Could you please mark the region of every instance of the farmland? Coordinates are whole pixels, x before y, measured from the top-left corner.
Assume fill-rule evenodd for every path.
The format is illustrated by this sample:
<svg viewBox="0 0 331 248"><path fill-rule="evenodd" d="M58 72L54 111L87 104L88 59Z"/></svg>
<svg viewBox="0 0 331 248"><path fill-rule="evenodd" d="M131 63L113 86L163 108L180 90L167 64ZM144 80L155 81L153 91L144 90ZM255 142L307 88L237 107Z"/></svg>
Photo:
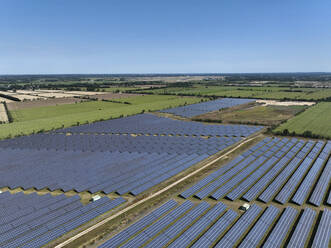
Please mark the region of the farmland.
<svg viewBox="0 0 331 248"><path fill-rule="evenodd" d="M124 115L131 115L140 113L143 111L154 111L171 107L198 102L202 99L201 98L169 96L135 96L131 98L118 99L119 103L101 101L79 102L81 103L53 106L28 108L11 111L14 122L12 123L2 125L0 131L0 138L25 134L29 134L43 130L45 131L75 125L104 119L117 118Z"/></svg>
<svg viewBox="0 0 331 248"><path fill-rule="evenodd" d="M331 89L311 88L298 88L292 87L258 86L254 87L250 86L210 86L201 84L197 84L190 87L170 87L162 89L152 89L144 91L138 91L141 93L166 94L182 95L203 96L233 97L248 98L268 99L287 100L305 100L307 101L324 100L330 99L331 95Z"/></svg>
<svg viewBox="0 0 331 248"><path fill-rule="evenodd" d="M245 124L252 124L265 125L270 126L279 124L284 121L293 117L297 114L306 109L308 107L302 106L283 106L271 105L265 106L254 103L242 105L221 111L217 111L194 117L194 120L214 122L230 123Z"/></svg>
<svg viewBox="0 0 331 248"><path fill-rule="evenodd" d="M289 133L293 133L297 134L302 135L306 134L308 136L307 132L310 132L309 136L314 136L324 137L330 139L331 137L331 103L320 103L308 109L302 113L295 117L289 120L274 130L275 133L284 133L284 130L288 130Z"/></svg>

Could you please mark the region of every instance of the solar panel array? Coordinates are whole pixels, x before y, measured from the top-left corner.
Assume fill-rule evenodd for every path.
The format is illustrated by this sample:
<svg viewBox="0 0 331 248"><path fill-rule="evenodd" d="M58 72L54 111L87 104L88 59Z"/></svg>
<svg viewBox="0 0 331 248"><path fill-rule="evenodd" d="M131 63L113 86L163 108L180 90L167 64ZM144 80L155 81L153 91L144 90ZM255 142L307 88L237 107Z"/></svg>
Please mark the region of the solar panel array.
<svg viewBox="0 0 331 248"><path fill-rule="evenodd" d="M258 131L260 127L254 127L235 125L207 125L185 121L178 121L147 114L130 117L75 127L57 132L29 135L0 141L0 169L4 176L0 180L0 187L8 187L12 189L19 187L26 189L30 188L68 191L73 190L78 192L87 191L95 193L100 191L107 194L115 192L121 195L128 193L137 195L172 177L214 154L240 141L242 137ZM137 132L142 135L132 135ZM103 133L109 131L108 135Z"/></svg>
<svg viewBox="0 0 331 248"><path fill-rule="evenodd" d="M43 195L39 195L35 193L28 195L21 193L11 194L7 191L0 194L0 205L1 209L0 216L0 247L4 248L23 247L41 247L53 240L95 218L100 215L117 207L126 201L122 197L112 200L107 197L104 197L94 202L84 205L81 203L78 195L70 197L63 195L53 196L49 194Z"/></svg>
<svg viewBox="0 0 331 248"><path fill-rule="evenodd" d="M328 186L330 182L331 159L329 159L331 151L331 141L326 142L324 141L303 140L283 138L267 138L262 141L216 171L206 177L180 194L180 196L186 199L192 196L201 199L208 197L218 200L224 198L231 200L243 199L247 201L259 200L266 203L274 200L282 204L292 202L301 205L308 203L319 206L327 196Z"/></svg>
<svg viewBox="0 0 331 248"><path fill-rule="evenodd" d="M281 209L271 205L265 208L254 204L245 212L237 212L227 208L227 206L220 202L213 205L203 201L196 203L189 201L179 204L174 200L170 200L111 238L98 247L101 248L124 247L199 247L203 248L208 247L282 247L304 247L311 243L314 247L327 248L329 244L331 236L331 211L327 209L321 211L317 211L310 208L305 208L301 212L291 207ZM316 234L309 232L317 226ZM323 216L320 218L316 217L319 215Z"/></svg>
<svg viewBox="0 0 331 248"><path fill-rule="evenodd" d="M92 124L87 124L69 128L57 130L56 132L63 133L63 132L78 133L103 133L126 134L153 134L176 135L181 135L226 136L246 137L264 128L260 126L234 125L214 125L208 124L208 125L198 122L191 122L171 119L150 114L141 114L128 117L111 120L97 122Z"/></svg>
<svg viewBox="0 0 331 248"><path fill-rule="evenodd" d="M101 191L107 194L115 191L122 195L129 192L136 195L171 177L208 157L208 155L188 154L149 153L127 152L91 152L69 151L39 150L22 149L0 149L0 168L2 175L0 182L0 187L9 187L13 189L19 187L24 189L35 188L39 190L47 188L53 191L60 189L66 192L72 190L79 192L86 191L93 193Z"/></svg>
<svg viewBox="0 0 331 248"><path fill-rule="evenodd" d="M35 134L37 135L26 136L0 141L0 148L5 148L40 149L48 149L68 151L88 151L92 152L96 151L105 152L141 152L158 153L193 154L195 153L201 155L206 154L211 155L241 140L239 137L212 137L207 139L199 137L158 136L136 136L136 137L129 135L82 135L76 134L68 136L61 134Z"/></svg>
<svg viewBox="0 0 331 248"><path fill-rule="evenodd" d="M223 99L219 99L211 101L184 106L180 107L172 108L160 111L161 112L169 113L180 116L187 117L191 117L200 115L206 113L235 106L247 103L253 102L256 100L255 99L233 98L221 98Z"/></svg>

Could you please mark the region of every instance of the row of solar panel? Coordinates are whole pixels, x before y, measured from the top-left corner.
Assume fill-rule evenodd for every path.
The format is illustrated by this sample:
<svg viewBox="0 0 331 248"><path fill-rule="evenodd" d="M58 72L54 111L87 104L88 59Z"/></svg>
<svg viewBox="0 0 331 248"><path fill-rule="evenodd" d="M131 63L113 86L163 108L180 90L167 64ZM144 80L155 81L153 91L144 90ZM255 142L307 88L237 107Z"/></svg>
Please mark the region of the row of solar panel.
<svg viewBox="0 0 331 248"><path fill-rule="evenodd" d="M209 112L227 108L255 101L255 99L232 98L231 98L224 98L220 99L217 99L217 100L200 103L179 107L163 110L159 112L162 112L169 113L180 116L187 117L191 117L200 115Z"/></svg>
<svg viewBox="0 0 331 248"><path fill-rule="evenodd" d="M82 125L75 127L57 130L56 132L65 133L69 132L72 133L115 133L122 134L126 133L131 134L150 134L181 135L226 136L235 136L239 137L244 136L248 136L261 129L261 126L233 125L207 125L197 122L190 122L162 117L160 117L150 114L142 114L138 115L111 120L103 121L91 124Z"/></svg>
<svg viewBox="0 0 331 248"><path fill-rule="evenodd" d="M26 189L35 188L39 190L47 188L53 191L60 189L64 191L74 190L78 192L89 191L92 193L102 191L107 194L115 191L119 194L129 193L136 195L181 172L193 165L208 157L208 155L186 154L169 154L165 153L161 154L151 153L102 153L92 152L88 153L80 152L72 152L44 150L37 151L27 149L23 150L5 149L0 149L0 169L3 175L0 180L0 187L8 187L13 189L19 187Z"/></svg>
<svg viewBox="0 0 331 248"><path fill-rule="evenodd" d="M272 147L272 149L279 149L274 145L280 142L281 141L277 138L275 139L270 140L272 141L265 143L267 142L263 141L263 147L259 146L258 150L254 150L250 153L240 159L242 160L238 161L240 162L235 164L231 162L231 166L226 165L225 167L226 169L212 181L211 182L207 182L207 184L200 184L199 190L198 188L197 191L193 192L198 198L202 199L208 196L218 188L226 182L236 175L249 164L259 158L265 159L263 158L265 157L260 157L262 152L263 153L267 151Z"/></svg>
<svg viewBox="0 0 331 248"><path fill-rule="evenodd" d="M196 153L201 155L206 154L212 155L228 146L240 141L239 137L206 138L195 137L161 136L140 136L134 137L130 135L72 135L68 136L61 134L37 134L18 138L0 141L0 148L27 149L51 149L69 151L109 151L113 152L117 151L124 152L135 152L176 153L181 154L185 153L190 154Z"/></svg>
<svg viewBox="0 0 331 248"><path fill-rule="evenodd" d="M293 139L292 140L284 139L281 140L275 139L269 142L265 140L261 142L253 149L240 156L180 194L184 199L193 196L202 199L209 196L217 200L225 197L231 200L235 200L241 198L248 201L252 201L258 199L264 202L268 202L274 199L280 203L284 204L291 199L296 204L301 205L306 202L308 196L312 193L308 202L319 207L326 195L330 181L331 159L329 160L331 149L331 141L326 143L323 141L308 141Z"/></svg>
<svg viewBox="0 0 331 248"><path fill-rule="evenodd" d="M313 247L322 248L327 248L329 244L331 236L331 211L328 209L318 212L310 208L306 208L300 212L292 207L288 207L282 210L272 205L264 209L257 205L252 205L245 213L240 216L234 210L228 209L224 204L220 202L213 206L205 202L195 204L190 201L186 201L180 205L174 200L170 200L160 207L144 217L99 246L99 248L124 247L220 247L282 247L286 244L290 247L303 247L309 244ZM312 229L316 229L316 233L311 235Z"/></svg>
<svg viewBox="0 0 331 248"><path fill-rule="evenodd" d="M38 195L35 193L28 195L21 193L11 194L7 191L0 194L0 204L1 208L0 223L0 247L4 248L23 247L40 247L93 219L117 207L121 204L125 202L125 198L119 198L112 200L107 197L104 197L94 202L84 205L80 201L79 196L67 197L63 195L53 196L49 194L43 195Z"/></svg>

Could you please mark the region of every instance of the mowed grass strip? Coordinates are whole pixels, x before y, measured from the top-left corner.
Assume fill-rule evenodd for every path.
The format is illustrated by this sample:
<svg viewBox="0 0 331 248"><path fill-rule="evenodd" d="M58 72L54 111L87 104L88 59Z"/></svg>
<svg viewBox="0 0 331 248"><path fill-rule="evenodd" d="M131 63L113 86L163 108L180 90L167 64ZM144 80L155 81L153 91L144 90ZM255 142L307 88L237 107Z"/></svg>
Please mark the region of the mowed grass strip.
<svg viewBox="0 0 331 248"><path fill-rule="evenodd" d="M330 139L331 137L331 102L322 102L308 109L302 113L284 123L274 130L275 133L282 132L286 129L291 133L295 132L296 134L303 135L306 131L310 132L314 135L318 135L318 136Z"/></svg>
<svg viewBox="0 0 331 248"><path fill-rule="evenodd" d="M104 120L112 118L117 118L121 116L132 115L140 113L143 111L154 111L182 105L196 103L201 101L201 98L193 97L163 96L153 95L146 96L139 96L121 99L117 101L128 102L131 104L118 103L102 101L94 101L71 104L23 109L11 112L14 122L9 124L2 124L0 130L0 139L17 136L18 135L26 135L42 131L47 131L64 127L68 127L79 124L89 123L100 120Z"/></svg>

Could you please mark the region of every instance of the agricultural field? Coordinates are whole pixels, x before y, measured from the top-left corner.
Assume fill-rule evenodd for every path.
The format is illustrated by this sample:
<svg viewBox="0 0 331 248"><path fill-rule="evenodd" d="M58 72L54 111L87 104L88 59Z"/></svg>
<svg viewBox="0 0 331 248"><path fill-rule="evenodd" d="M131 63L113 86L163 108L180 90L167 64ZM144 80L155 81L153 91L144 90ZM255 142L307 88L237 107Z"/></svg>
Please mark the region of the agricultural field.
<svg viewBox="0 0 331 248"><path fill-rule="evenodd" d="M308 101L325 100L330 99L331 95L331 89L317 88L298 88L290 87L258 86L254 87L250 86L207 86L202 84L198 84L190 87L171 87L160 89L154 89L143 91L138 92L142 93L165 94L201 96L233 97L248 98L266 99L289 100L303 100Z"/></svg>
<svg viewBox="0 0 331 248"><path fill-rule="evenodd" d="M92 96L96 95L103 94L103 92L99 92L79 91L74 91L52 90L17 90L15 91L0 91L0 93L3 97L7 96L10 100L10 98L13 98L17 101L15 102L24 101L45 100L49 99L60 98L66 98L81 97Z"/></svg>
<svg viewBox="0 0 331 248"><path fill-rule="evenodd" d="M9 136L24 135L30 134L35 132L51 130L89 122L93 122L104 119L117 118L121 116L132 115L140 113L144 111L154 111L174 107L181 105L196 103L201 101L201 98L193 97L163 96L158 96L151 95L147 96L136 96L128 98L116 99L117 102L97 101L81 102L74 104L70 104L54 106L26 108L10 111L13 121L12 123L2 125L0 131L0 138L5 138Z"/></svg>
<svg viewBox="0 0 331 248"><path fill-rule="evenodd" d="M9 111L13 111L23 109L27 109L31 108L40 107L54 106L66 104L73 104L84 101L87 101L87 99L78 98L70 97L66 97L64 98L57 98L45 99L29 101L19 101L21 102L13 101L7 103L7 106Z"/></svg>
<svg viewBox="0 0 331 248"><path fill-rule="evenodd" d="M251 103L245 104L222 110L208 113L194 117L193 120L227 123L245 124L264 125L268 126L277 125L293 117L307 108L307 106L297 105L288 106L276 105L264 105L255 102Z"/></svg>
<svg viewBox="0 0 331 248"><path fill-rule="evenodd" d="M313 136L326 138L331 139L331 103L327 102L322 102L324 103L319 103L293 118L289 120L275 129L274 133L278 134L279 133L284 133L284 130L287 130L285 134L294 133L298 135Z"/></svg>

